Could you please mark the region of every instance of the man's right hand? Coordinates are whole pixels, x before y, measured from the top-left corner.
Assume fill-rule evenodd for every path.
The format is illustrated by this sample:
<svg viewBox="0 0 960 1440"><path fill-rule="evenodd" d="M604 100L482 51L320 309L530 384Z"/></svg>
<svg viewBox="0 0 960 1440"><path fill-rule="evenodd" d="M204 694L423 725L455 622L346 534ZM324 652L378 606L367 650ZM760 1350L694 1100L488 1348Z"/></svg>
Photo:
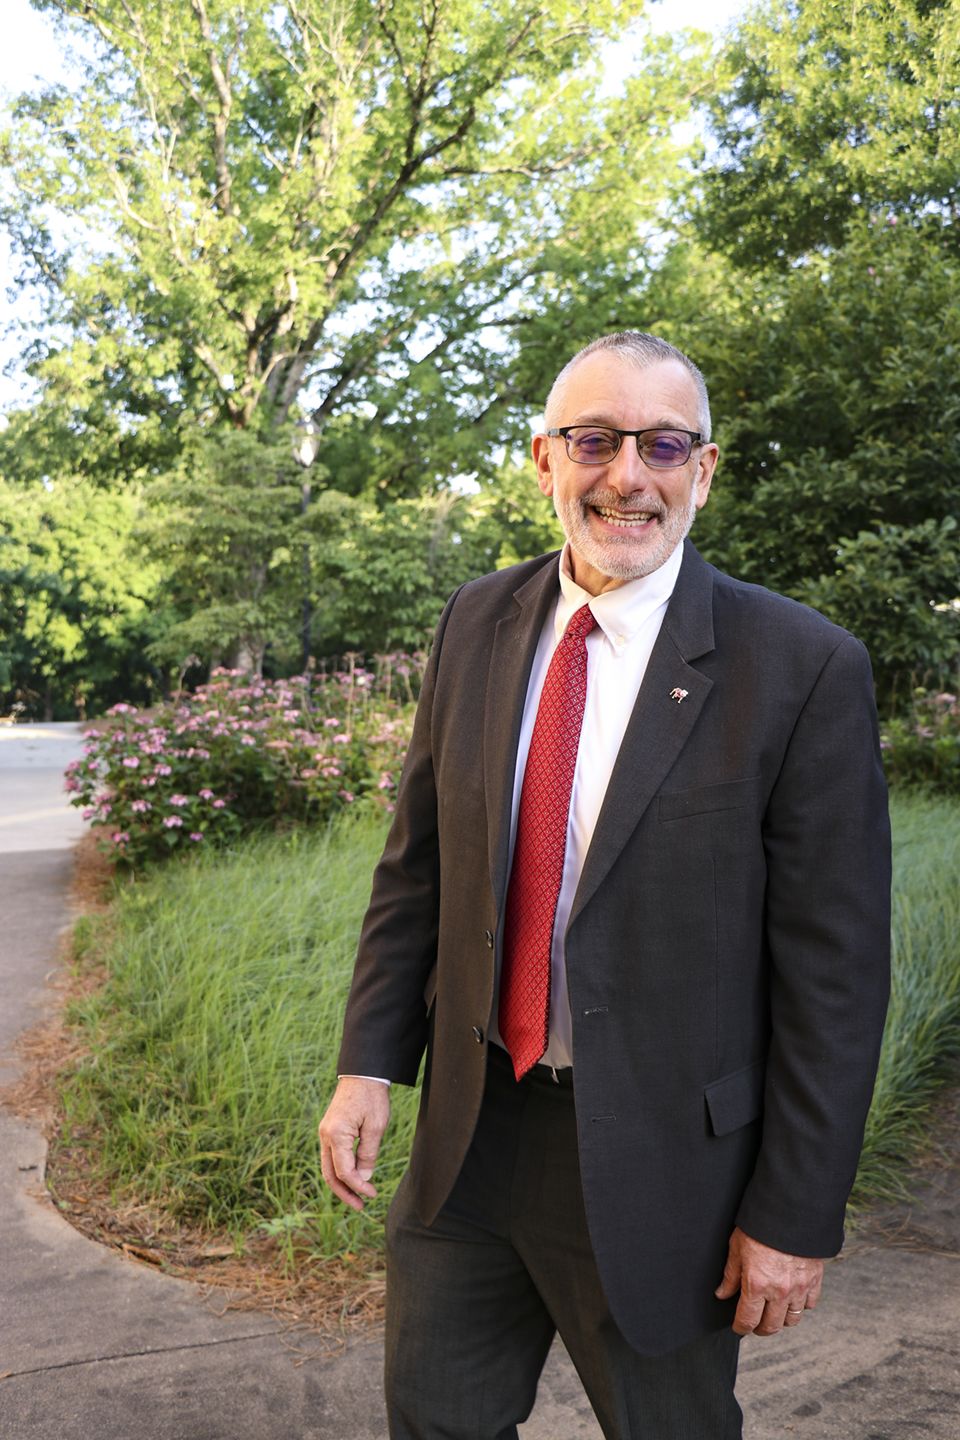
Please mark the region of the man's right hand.
<svg viewBox="0 0 960 1440"><path fill-rule="evenodd" d="M370 1181L390 1112L389 1086L376 1080L345 1076L340 1081L319 1127L322 1174L329 1188L349 1207L358 1211L364 1207L364 1197L373 1198L378 1193Z"/></svg>

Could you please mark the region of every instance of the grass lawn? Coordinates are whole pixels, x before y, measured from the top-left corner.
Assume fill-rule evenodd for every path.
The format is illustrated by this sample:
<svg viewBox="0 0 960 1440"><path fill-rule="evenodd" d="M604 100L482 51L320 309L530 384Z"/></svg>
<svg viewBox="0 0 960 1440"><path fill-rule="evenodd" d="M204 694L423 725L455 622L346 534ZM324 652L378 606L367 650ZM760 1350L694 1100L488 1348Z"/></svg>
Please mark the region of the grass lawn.
<svg viewBox="0 0 960 1440"><path fill-rule="evenodd" d="M326 835L302 834L251 842L233 854L205 856L188 866L172 865L141 884L123 889L106 920L94 916L79 924L75 943L80 962L106 958L107 985L73 1004L71 1018L88 1046L86 1057L62 1079L63 1145L87 1143L119 1196L148 1200L189 1223L229 1230L237 1239L264 1230L283 1243L296 1235L316 1256L379 1246L382 1218L410 1148L416 1096L406 1087L393 1087L394 1116L377 1171L380 1197L358 1220L329 1198L319 1179L316 1126L334 1082L341 1013L351 971L356 936L384 831L383 818L351 817ZM960 1033L960 893L960 803L899 794L895 799L895 979L880 1075L856 1192L857 1203L896 1193L905 1154L923 1135L926 1108Z"/></svg>

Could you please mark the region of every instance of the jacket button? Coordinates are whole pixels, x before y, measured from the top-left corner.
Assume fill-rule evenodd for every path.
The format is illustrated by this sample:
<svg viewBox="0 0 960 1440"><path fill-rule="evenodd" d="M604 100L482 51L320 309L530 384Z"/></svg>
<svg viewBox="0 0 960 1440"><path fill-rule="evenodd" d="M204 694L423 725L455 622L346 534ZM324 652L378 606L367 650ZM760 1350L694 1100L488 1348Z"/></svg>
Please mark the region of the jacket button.
<svg viewBox="0 0 960 1440"><path fill-rule="evenodd" d="M477 1026L473 1026L472 1029L473 1036L478 1044L483 1044L484 1034L483 1029Z"/></svg>
<svg viewBox="0 0 960 1440"><path fill-rule="evenodd" d="M488 949L492 949L494 945L494 936L492 931L488 929L485 932L485 941Z"/></svg>

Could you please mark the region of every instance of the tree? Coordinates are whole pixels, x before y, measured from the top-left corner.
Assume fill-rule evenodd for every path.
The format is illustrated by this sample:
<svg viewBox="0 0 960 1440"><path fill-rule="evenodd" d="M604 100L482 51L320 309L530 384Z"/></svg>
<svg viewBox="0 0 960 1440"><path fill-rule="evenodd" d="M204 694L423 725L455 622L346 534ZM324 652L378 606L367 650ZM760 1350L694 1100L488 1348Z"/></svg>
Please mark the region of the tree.
<svg viewBox="0 0 960 1440"><path fill-rule="evenodd" d="M636 13L629 0L424 0L197 0L159 7L150 0L36 0L88 43L83 85L22 98L4 148L8 177L4 214L30 274L45 277L57 330L35 349L35 370L48 389L65 398L82 430L88 406L107 404L136 429L160 405L165 418L274 431L300 409L322 425L338 414L377 420L389 465L415 489L482 464L502 387L492 380L506 336L535 305L536 277L575 257L586 267L603 248L636 246L639 222L655 218L664 172L678 152L669 130L687 106L688 85L671 44L651 41L645 73L618 95L604 97L602 48ZM420 437L411 463L410 425Z"/></svg>
<svg viewBox="0 0 960 1440"><path fill-rule="evenodd" d="M563 539L550 502L541 495L529 465L505 464L495 482L478 495L465 495L452 492L401 499L381 509L372 504L357 505L327 547L325 569L331 583L320 603L319 622L326 636L326 649L335 653L353 649L368 654L399 648L413 650L428 646L444 604L456 587L477 576L560 545Z"/></svg>
<svg viewBox="0 0 960 1440"><path fill-rule="evenodd" d="M269 444L248 431L226 430L213 434L201 432L188 438L178 466L153 484L148 492L153 514L139 526L139 541L162 567L173 617L150 648L153 659L180 670L189 663L225 663L260 674L268 645L282 662L297 663L297 617L303 600L303 549L310 544L309 528L321 529L325 518L338 511L341 498L330 492L308 518L302 515L299 473L288 434Z"/></svg>
<svg viewBox="0 0 960 1440"><path fill-rule="evenodd" d="M127 698L132 691L147 696L161 679L143 654L156 629L159 573L130 545L129 536L141 504L136 492L107 493L83 479L65 478L47 485L0 479L0 705L20 704L28 715L47 719L71 718Z"/></svg>
<svg viewBox="0 0 960 1440"><path fill-rule="evenodd" d="M687 248L688 274L722 275L726 287L695 318L671 290L669 270L655 280L685 339L709 372L723 455L711 502L698 525L698 539L709 557L739 574L814 604L867 640L886 695L904 672L948 670L960 659L957 532L958 484L950 461L960 430L957 180L960 151L960 9L937 0L868 0L849 8L824 0L778 1L751 10L729 43L710 110L719 150L704 165Z"/></svg>
<svg viewBox="0 0 960 1440"><path fill-rule="evenodd" d="M946 242L956 249L960 216L960 9L954 0L862 0L849 6L832 0L772 0L749 11L728 44L709 111L718 150L702 177L703 201L695 213L705 239L745 263L768 267L825 247L840 246L866 213L889 213L901 222L940 220Z"/></svg>

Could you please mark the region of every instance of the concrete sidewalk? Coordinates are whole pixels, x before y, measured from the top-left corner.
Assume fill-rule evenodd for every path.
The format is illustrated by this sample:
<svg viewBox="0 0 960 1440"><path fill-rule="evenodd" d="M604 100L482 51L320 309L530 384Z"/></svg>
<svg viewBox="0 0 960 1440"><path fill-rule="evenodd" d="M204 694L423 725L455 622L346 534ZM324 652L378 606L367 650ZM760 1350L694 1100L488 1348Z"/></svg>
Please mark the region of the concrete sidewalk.
<svg viewBox="0 0 960 1440"><path fill-rule="evenodd" d="M55 1210L42 1189L45 1143L36 1131L0 1109L0 1440L322 1440L385 1440L378 1339L351 1342L340 1357L308 1359L310 1336L288 1337L268 1315L218 1313L190 1283L165 1277L79 1235ZM822 1308L788 1335L744 1344L739 1391L746 1413L746 1440L803 1437L807 1440L960 1440L960 1175L955 1165L935 1174L909 1218L904 1211L883 1218L926 1249L914 1252L864 1237L829 1271ZM14 1037L40 1018L66 912L71 847L83 825L62 794L62 768L81 746L78 726L20 726L0 730L0 1080L14 1078ZM532 1419L522 1428L523 1440L599 1440L599 1433L565 1353L558 1346L551 1357Z"/></svg>

